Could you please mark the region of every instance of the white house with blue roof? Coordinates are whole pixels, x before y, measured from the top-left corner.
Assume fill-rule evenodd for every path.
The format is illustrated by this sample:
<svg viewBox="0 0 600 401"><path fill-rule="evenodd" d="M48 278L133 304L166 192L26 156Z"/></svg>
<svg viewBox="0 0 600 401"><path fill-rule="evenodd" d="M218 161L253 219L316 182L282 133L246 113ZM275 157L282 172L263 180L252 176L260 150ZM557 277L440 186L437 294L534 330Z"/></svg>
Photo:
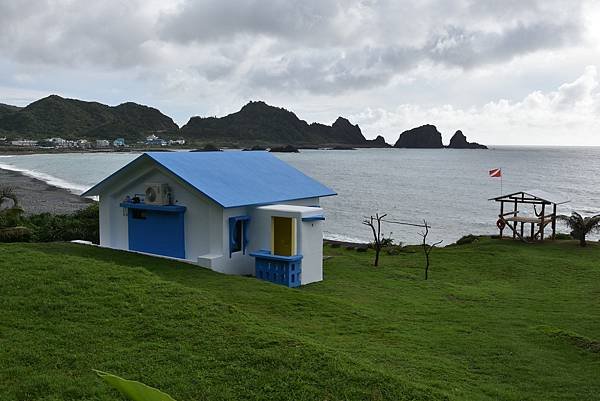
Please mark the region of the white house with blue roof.
<svg viewBox="0 0 600 401"><path fill-rule="evenodd" d="M322 280L322 232L323 210L319 205L320 197L335 195L334 191L267 152L152 152L143 154L87 191L81 196L99 196L100 208L100 246L183 259L225 274L254 275L262 279L290 286L296 286Z"/></svg>

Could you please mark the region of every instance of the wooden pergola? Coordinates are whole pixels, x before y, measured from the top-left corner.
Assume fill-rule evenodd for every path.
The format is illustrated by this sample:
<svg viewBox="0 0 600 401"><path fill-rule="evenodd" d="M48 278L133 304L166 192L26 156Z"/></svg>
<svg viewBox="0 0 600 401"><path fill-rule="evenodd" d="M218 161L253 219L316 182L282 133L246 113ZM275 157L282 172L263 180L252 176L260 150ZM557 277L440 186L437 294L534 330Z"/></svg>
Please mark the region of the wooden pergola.
<svg viewBox="0 0 600 401"><path fill-rule="evenodd" d="M500 203L500 211L497 222L500 233L499 237L502 238L504 229L509 228L512 232L512 238L521 240L525 242L539 240L544 241L544 231L547 225L551 224L552 234L551 238L554 239L556 234L556 215L557 205L566 203L568 200L541 190L534 189L534 190L521 191L504 195L489 199ZM533 215L524 215L519 208L525 205L533 205ZM526 224L530 224L530 236L528 240L525 236L524 231ZM540 211L537 210L537 206L540 206ZM513 209L508 212L507 209Z"/></svg>

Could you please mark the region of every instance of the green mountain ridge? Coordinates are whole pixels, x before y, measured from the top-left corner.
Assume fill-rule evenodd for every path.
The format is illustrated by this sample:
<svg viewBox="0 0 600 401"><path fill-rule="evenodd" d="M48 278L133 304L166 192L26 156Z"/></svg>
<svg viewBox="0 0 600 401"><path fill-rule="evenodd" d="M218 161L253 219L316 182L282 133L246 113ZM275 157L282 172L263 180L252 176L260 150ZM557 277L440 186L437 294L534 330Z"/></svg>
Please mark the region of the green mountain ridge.
<svg viewBox="0 0 600 401"><path fill-rule="evenodd" d="M309 123L298 118L294 113L283 108L271 106L261 101L251 101L239 111L220 118L214 117L205 118L196 116L191 118L188 123L181 127L180 133L184 138L204 142L212 142L222 146L232 142L244 145L256 144L277 145L286 145L284 144L316 146L339 145L365 146L369 143L363 135L359 127L350 123L347 119L340 117L330 126L319 123Z"/></svg>
<svg viewBox="0 0 600 401"><path fill-rule="evenodd" d="M11 114L21 109L20 107L2 103L0 103L0 118L1 118L6 115Z"/></svg>
<svg viewBox="0 0 600 401"><path fill-rule="evenodd" d="M292 112L282 108L271 106L261 101L251 101L237 112L221 117L193 117L180 129L172 119L154 108L130 102L124 103L117 106L109 106L101 103L64 98L56 95L49 95L22 108L8 105L0 104L0 133L11 138L43 139L51 137L61 137L65 139L113 139L121 137L130 142L140 140L152 133L166 139L185 138L190 143L212 143L219 146L251 146L255 145L274 146L288 145L314 147L332 146L371 147L387 147L382 138L367 140L362 133L359 126L342 117L338 117L331 126L319 123L309 123L299 118Z"/></svg>
<svg viewBox="0 0 600 401"><path fill-rule="evenodd" d="M18 136L39 139L55 136L71 139L85 138L92 139L114 139L118 137L129 139L140 139L145 135L158 132L177 132L178 127L171 118L163 114L157 109L129 102L114 106L105 105L101 103L62 98L56 95L50 95L19 109L10 111L10 108L4 108L5 112L0 112L0 130L12 136Z"/></svg>

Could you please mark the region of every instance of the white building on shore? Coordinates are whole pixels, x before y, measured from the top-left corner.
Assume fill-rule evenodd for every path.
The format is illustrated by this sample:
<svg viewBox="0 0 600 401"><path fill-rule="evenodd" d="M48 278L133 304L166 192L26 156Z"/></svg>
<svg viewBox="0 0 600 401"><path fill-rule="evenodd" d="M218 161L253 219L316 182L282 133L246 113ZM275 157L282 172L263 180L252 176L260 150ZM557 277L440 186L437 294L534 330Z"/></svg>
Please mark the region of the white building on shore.
<svg viewBox="0 0 600 401"><path fill-rule="evenodd" d="M37 140L23 139L19 139L21 140L15 140L11 141L11 145L15 146L32 147L39 145Z"/></svg>

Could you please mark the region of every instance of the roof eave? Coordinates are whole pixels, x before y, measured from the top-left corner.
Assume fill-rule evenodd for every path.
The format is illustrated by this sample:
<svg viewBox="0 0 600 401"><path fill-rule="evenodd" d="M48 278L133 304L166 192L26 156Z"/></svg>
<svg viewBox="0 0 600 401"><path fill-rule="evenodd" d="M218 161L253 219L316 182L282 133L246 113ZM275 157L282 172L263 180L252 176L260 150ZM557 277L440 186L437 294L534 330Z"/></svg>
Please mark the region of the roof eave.
<svg viewBox="0 0 600 401"><path fill-rule="evenodd" d="M99 196L101 193L100 189L105 186L117 176L129 169L135 164L140 163L138 162L147 158L154 160L144 153L135 159L111 174L81 194L80 197Z"/></svg>
<svg viewBox="0 0 600 401"><path fill-rule="evenodd" d="M296 201L305 199L318 198L333 196L337 196L338 194L334 192L331 193L318 195L306 196L295 198L290 198L274 200L273 201L261 202L246 204L240 204L224 205L220 204L223 208L228 209L240 207L256 207L276 204L280 204L284 202Z"/></svg>

